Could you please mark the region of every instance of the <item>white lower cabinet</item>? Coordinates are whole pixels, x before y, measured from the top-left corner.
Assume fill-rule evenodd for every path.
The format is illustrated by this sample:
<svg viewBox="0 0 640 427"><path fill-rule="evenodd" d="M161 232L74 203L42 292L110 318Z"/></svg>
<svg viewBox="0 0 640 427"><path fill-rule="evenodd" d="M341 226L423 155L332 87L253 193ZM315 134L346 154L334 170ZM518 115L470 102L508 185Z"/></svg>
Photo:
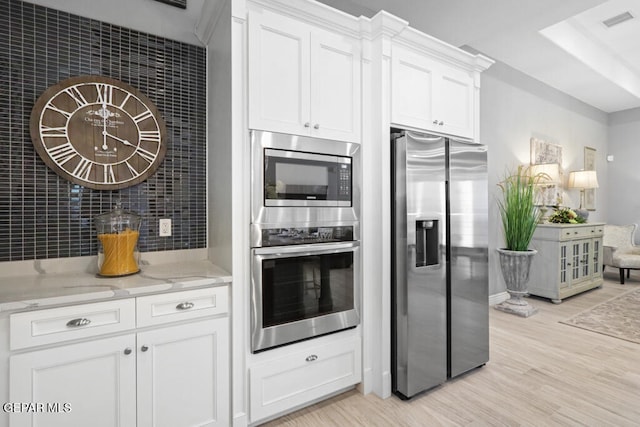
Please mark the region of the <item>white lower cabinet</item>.
<svg viewBox="0 0 640 427"><path fill-rule="evenodd" d="M48 340L49 348L41 348L39 335L34 339L25 338L13 341L19 345L11 350L30 348L21 353L14 352L9 359L10 368L9 389L10 401L33 403L35 407L10 413L11 427L75 427L152 426L157 427L228 426L230 410L229 397L229 350L228 289L222 287L140 297L137 305L165 307L168 300L175 301L175 310L162 310L164 324L153 328L135 329L135 322L123 333L114 337L112 325L108 330L111 336L105 338L100 327L89 328L103 318L102 307L111 313L115 306L126 320L135 318L136 306L131 299L105 303L88 304L13 314L10 319L11 335L24 333L30 325L65 325L66 329L56 326L52 337L60 341L57 347L54 339ZM141 311L138 315L138 326L153 324L145 315L154 311ZM85 341L68 343L66 333L70 337L82 336ZM212 309L218 316L211 317Z"/></svg>
<svg viewBox="0 0 640 427"><path fill-rule="evenodd" d="M314 347L254 365L249 369L250 383L250 405L251 419L253 423L313 402L318 399L354 385L361 381L361 345L359 337L350 337L332 342L326 345Z"/></svg>
<svg viewBox="0 0 640 427"><path fill-rule="evenodd" d="M217 319L158 329L138 334L138 348L137 393L138 399L137 426L173 427L182 426L225 426L228 422L229 401L228 376L228 319Z"/></svg>
<svg viewBox="0 0 640 427"><path fill-rule="evenodd" d="M93 341L34 351L10 357L10 402L34 404L33 408L24 408L20 412L12 411L10 415L10 427L44 426L55 427L90 426L95 427L134 426L136 422L136 377L135 334L131 334L112 338L98 339ZM45 405L47 408L39 408L35 405Z"/></svg>

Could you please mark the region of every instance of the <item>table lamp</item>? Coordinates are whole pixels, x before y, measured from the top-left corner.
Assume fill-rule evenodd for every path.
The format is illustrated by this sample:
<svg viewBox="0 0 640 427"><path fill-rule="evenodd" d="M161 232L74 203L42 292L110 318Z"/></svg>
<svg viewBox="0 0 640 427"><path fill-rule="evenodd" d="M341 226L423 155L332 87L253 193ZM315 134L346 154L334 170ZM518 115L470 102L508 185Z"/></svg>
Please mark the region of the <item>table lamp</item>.
<svg viewBox="0 0 640 427"><path fill-rule="evenodd" d="M586 219L588 218L588 210L583 209L584 199L584 194L586 189L599 188L596 171L590 170L582 170L580 171L573 171L569 173L568 188L575 188L580 189L580 208L575 212Z"/></svg>

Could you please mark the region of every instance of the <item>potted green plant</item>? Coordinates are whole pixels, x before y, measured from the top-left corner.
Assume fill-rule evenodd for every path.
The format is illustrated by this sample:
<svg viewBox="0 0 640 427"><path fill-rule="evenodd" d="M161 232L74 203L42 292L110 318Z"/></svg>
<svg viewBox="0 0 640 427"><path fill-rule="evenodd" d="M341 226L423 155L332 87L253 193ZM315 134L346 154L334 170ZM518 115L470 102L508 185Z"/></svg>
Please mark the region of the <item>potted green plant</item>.
<svg viewBox="0 0 640 427"><path fill-rule="evenodd" d="M497 249L502 273L510 298L495 307L500 310L526 317L536 313L537 309L522 298L526 295L530 268L533 257L538 251L528 248L542 214L536 205L536 194L538 190L540 181L546 178L544 174L532 175L529 167L519 166L515 172L508 172L502 182L498 184L502 191L502 199L498 202L502 223L505 242L505 247Z"/></svg>

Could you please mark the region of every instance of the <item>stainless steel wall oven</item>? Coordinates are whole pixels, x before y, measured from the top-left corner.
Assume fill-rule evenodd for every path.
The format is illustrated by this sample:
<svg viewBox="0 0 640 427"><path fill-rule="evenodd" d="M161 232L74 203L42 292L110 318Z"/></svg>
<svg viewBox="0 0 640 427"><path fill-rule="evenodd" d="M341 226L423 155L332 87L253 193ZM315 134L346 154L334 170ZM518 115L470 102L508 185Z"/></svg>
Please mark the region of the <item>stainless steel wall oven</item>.
<svg viewBox="0 0 640 427"><path fill-rule="evenodd" d="M360 291L359 180L354 172L359 169L358 145L340 142L265 132L252 131L252 146L251 299L251 346L253 353L357 326L360 321Z"/></svg>

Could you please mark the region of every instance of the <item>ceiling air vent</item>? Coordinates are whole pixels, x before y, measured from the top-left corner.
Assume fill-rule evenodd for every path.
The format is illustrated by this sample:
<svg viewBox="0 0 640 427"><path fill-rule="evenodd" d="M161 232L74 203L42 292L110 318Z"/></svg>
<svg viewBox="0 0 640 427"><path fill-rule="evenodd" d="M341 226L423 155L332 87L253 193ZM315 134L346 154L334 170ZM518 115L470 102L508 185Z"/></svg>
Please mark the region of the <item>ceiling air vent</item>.
<svg viewBox="0 0 640 427"><path fill-rule="evenodd" d="M634 16L628 11L621 14L615 16L603 21L603 22L607 27L611 27L619 24L626 21L634 18Z"/></svg>
<svg viewBox="0 0 640 427"><path fill-rule="evenodd" d="M156 0L156 1L167 4L173 6L183 9L186 9L187 5L186 4L187 0Z"/></svg>

